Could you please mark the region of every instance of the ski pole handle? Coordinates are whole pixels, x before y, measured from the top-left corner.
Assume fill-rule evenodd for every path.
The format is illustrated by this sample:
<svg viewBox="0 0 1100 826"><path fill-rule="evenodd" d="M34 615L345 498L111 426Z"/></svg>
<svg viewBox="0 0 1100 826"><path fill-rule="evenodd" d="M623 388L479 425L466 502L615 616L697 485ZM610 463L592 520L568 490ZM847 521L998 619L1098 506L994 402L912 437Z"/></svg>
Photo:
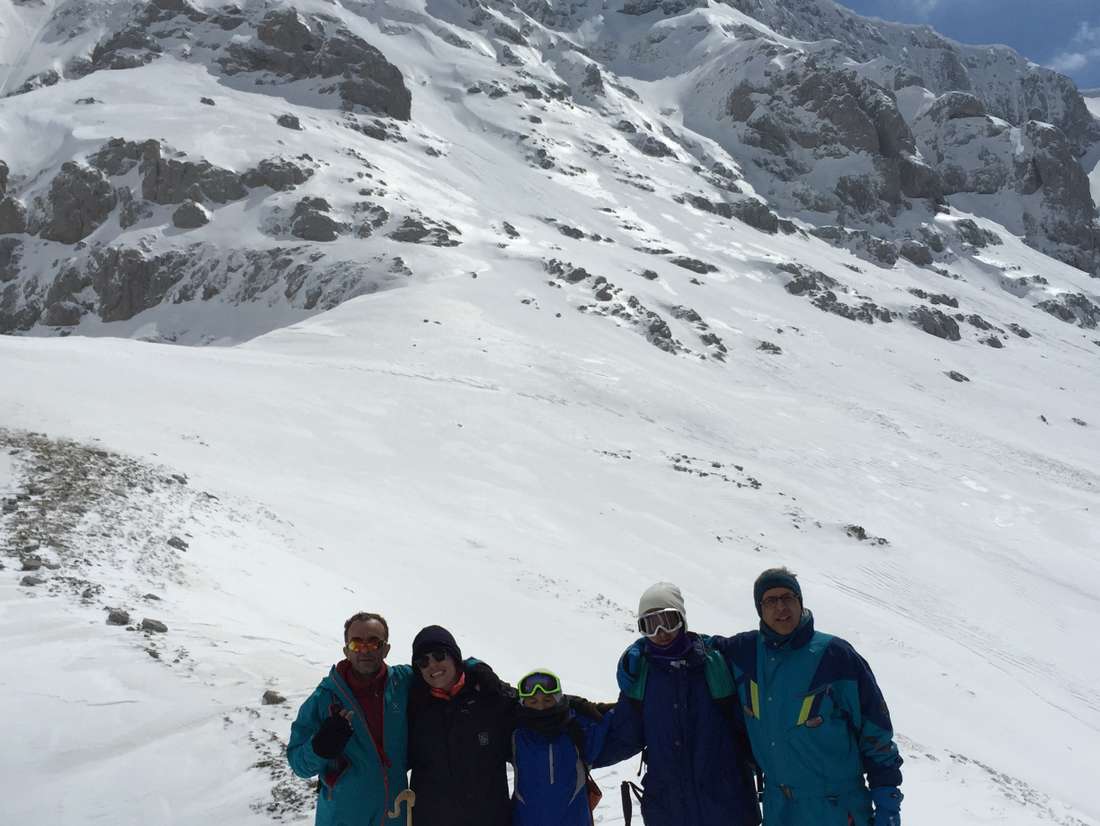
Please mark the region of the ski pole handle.
<svg viewBox="0 0 1100 826"><path fill-rule="evenodd" d="M413 808L415 804L415 792L410 789L405 789L397 795L394 801L393 810L387 814L391 818L399 818L402 801L406 804L406 826L413 826Z"/></svg>

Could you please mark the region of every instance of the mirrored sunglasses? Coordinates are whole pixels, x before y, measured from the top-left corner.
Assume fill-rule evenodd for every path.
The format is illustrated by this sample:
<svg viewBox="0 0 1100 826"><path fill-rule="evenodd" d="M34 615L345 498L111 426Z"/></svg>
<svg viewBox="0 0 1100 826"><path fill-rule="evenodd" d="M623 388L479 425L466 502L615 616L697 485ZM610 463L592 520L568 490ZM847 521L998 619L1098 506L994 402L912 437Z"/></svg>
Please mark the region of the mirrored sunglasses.
<svg viewBox="0 0 1100 826"><path fill-rule="evenodd" d="M441 649L430 651L419 655L413 658L413 663L417 668L422 669L427 667L431 661L438 663L444 661L448 655L446 651Z"/></svg>
<svg viewBox="0 0 1100 826"><path fill-rule="evenodd" d="M369 652L374 652L379 650L386 645L386 641L374 637L367 639L355 637L347 642L347 648L354 653Z"/></svg>

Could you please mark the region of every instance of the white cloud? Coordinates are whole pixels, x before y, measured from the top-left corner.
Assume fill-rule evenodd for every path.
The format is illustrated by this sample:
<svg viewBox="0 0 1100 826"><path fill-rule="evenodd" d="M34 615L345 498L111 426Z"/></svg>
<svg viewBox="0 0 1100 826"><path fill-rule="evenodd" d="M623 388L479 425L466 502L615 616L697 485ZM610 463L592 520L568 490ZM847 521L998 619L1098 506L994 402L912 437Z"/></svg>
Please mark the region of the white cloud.
<svg viewBox="0 0 1100 826"><path fill-rule="evenodd" d="M1062 52L1055 56L1049 63L1049 67L1059 72L1066 73L1071 73L1085 68L1090 62L1090 57L1097 56L1080 52Z"/></svg>
<svg viewBox="0 0 1100 826"><path fill-rule="evenodd" d="M1096 25L1091 25L1086 21L1082 21L1074 37L1073 43L1093 43L1100 46L1100 24Z"/></svg>
<svg viewBox="0 0 1100 826"><path fill-rule="evenodd" d="M942 0L906 0L914 12L926 18L941 5Z"/></svg>
<svg viewBox="0 0 1100 826"><path fill-rule="evenodd" d="M1086 21L1082 21L1072 39L1069 47L1055 55L1047 65L1058 72L1071 73L1079 71L1085 68L1095 61L1100 60L1100 25L1091 25Z"/></svg>

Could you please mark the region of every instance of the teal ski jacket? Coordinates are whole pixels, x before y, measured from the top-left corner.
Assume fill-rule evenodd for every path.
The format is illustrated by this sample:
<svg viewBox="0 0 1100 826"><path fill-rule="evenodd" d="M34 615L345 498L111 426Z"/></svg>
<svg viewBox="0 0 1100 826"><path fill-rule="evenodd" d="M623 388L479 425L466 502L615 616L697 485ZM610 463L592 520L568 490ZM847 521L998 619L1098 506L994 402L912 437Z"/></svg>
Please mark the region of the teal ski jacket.
<svg viewBox="0 0 1100 826"><path fill-rule="evenodd" d="M295 774L303 778L320 777L315 826L398 826L406 821L404 811L394 820L387 816L397 795L407 787L407 718L408 690L413 674L409 665L389 665L383 697L383 753L378 752L352 690L334 667L300 708L292 727L287 749L288 762ZM324 760L314 752L311 741L325 719L345 709L355 710L352 735L340 759Z"/></svg>
<svg viewBox="0 0 1100 826"><path fill-rule="evenodd" d="M754 756L764 775L763 826L869 826L873 823L871 797L867 787L899 787L902 760L895 745L889 711L869 665L846 640L815 631L812 614L806 610L799 627L789 638L779 639L766 631L751 631L728 638L714 637L710 643L726 657L735 679Z"/></svg>

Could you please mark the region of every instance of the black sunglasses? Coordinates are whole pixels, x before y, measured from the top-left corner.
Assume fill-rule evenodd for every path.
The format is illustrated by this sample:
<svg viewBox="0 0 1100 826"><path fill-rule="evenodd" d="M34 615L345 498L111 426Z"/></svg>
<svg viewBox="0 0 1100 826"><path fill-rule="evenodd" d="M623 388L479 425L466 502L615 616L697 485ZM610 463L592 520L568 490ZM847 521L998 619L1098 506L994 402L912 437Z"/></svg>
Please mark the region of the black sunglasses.
<svg viewBox="0 0 1100 826"><path fill-rule="evenodd" d="M417 656L413 658L413 664L419 669L423 669L429 665L429 658L435 662L443 662L448 656L448 652L441 650L433 650Z"/></svg>

